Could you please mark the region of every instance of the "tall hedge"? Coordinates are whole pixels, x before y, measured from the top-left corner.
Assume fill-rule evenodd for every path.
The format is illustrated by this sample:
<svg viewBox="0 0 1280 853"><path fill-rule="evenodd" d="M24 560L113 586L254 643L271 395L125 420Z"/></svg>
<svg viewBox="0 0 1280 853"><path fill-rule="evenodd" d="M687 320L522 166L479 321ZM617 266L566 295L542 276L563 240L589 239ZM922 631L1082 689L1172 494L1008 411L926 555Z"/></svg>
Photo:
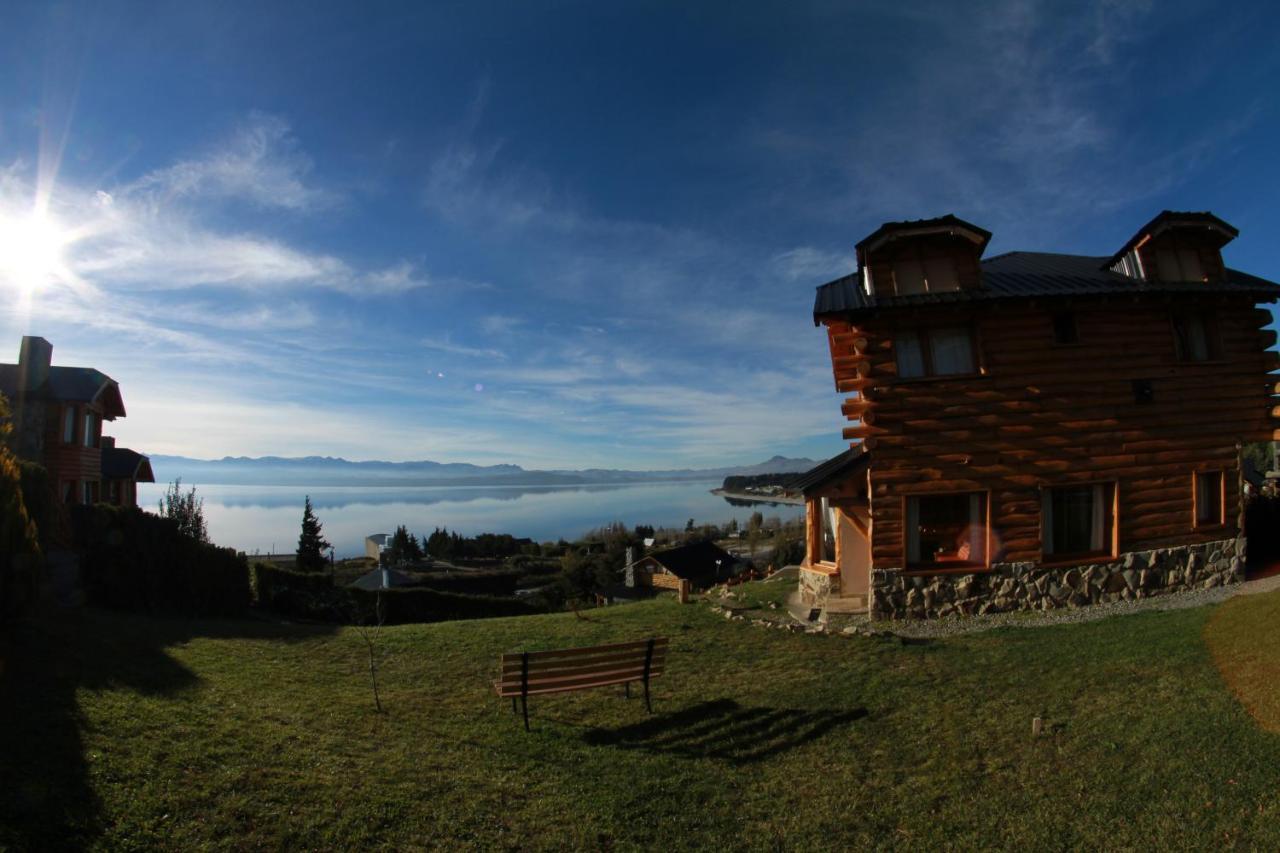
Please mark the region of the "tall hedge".
<svg viewBox="0 0 1280 853"><path fill-rule="evenodd" d="M6 399L0 394L0 620L17 615L35 600L40 553L37 527L28 513L22 487L22 474L19 462L7 443L12 426Z"/></svg>
<svg viewBox="0 0 1280 853"><path fill-rule="evenodd" d="M242 611L250 605L251 596L248 566L244 557L229 549L202 542L180 533L177 522L135 508L100 505L71 507L72 536L81 557L82 579L90 602L114 608L152 612L175 612L193 615L231 615Z"/></svg>

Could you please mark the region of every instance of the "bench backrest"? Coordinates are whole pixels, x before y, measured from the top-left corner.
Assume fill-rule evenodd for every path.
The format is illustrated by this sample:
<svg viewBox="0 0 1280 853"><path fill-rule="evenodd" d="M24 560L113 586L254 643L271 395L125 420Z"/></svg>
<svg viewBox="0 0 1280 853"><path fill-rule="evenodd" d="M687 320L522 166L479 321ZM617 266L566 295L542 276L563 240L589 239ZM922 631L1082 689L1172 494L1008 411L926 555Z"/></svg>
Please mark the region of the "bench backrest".
<svg viewBox="0 0 1280 853"><path fill-rule="evenodd" d="M501 674L496 686L500 696L515 696L557 692L638 681L662 675L668 643L667 637L648 640L581 648L523 653L509 653L501 656Z"/></svg>

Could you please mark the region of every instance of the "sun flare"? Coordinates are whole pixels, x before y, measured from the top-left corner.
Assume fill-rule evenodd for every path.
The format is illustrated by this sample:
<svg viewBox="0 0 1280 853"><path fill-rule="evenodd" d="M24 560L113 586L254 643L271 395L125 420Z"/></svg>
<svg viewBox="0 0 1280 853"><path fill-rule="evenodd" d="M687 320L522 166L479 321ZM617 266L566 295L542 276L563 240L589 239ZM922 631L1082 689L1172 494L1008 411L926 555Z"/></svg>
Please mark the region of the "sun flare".
<svg viewBox="0 0 1280 853"><path fill-rule="evenodd" d="M13 217L0 215L0 286L11 288L24 295L30 295L66 274L66 269L63 251L69 241L67 233L53 220L45 214L33 213L25 216Z"/></svg>

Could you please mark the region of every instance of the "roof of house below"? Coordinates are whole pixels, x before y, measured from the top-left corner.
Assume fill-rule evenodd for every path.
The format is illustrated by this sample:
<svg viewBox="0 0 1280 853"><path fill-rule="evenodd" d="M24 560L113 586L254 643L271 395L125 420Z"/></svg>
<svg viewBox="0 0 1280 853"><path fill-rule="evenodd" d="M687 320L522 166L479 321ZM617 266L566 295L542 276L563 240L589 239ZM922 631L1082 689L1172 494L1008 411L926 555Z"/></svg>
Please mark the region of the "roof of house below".
<svg viewBox="0 0 1280 853"><path fill-rule="evenodd" d="M1011 252L986 259L981 262L983 288L899 296L884 296L866 293L856 272L817 287L813 321L819 325L822 316L867 312L882 308L898 308L953 303L982 302L1027 298L1149 294L1189 294L1210 295L1222 293L1252 294L1268 301L1280 298L1280 284L1228 268L1226 281L1207 285L1202 282L1157 282L1139 281L1103 268L1107 257L1030 252Z"/></svg>
<svg viewBox="0 0 1280 853"><path fill-rule="evenodd" d="M129 479L139 482L155 483L155 479L148 457L127 448L107 447L102 449L101 470L103 479Z"/></svg>
<svg viewBox="0 0 1280 853"><path fill-rule="evenodd" d="M738 562L734 555L720 548L710 541L702 541L651 553L636 562L641 562L646 559L653 559L670 573L699 585L709 585L717 581L726 568Z"/></svg>

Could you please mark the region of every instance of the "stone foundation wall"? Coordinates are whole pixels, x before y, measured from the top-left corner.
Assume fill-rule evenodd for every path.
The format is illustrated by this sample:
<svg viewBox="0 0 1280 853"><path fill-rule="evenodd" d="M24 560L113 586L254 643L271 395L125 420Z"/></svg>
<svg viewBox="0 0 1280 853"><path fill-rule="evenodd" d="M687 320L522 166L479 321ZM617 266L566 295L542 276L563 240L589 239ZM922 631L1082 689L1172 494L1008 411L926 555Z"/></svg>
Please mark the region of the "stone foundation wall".
<svg viewBox="0 0 1280 853"><path fill-rule="evenodd" d="M1194 545L1126 553L1113 562L1044 569L1034 562L996 563L989 572L924 576L903 576L901 569L874 569L871 578L871 617L877 619L928 618L1028 610L1046 610L1144 598L1176 591L1209 588L1243 580L1244 537Z"/></svg>
<svg viewBox="0 0 1280 853"><path fill-rule="evenodd" d="M823 607L828 597L839 594L839 575L813 571L801 567L799 573L799 589L801 602L807 606L814 607Z"/></svg>

